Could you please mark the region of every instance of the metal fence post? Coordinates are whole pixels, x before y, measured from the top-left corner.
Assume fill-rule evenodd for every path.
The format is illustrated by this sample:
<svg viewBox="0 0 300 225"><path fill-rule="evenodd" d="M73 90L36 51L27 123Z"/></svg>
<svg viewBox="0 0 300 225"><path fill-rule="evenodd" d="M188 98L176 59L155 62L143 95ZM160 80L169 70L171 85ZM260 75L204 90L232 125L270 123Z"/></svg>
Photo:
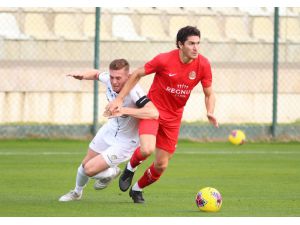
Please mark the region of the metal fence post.
<svg viewBox="0 0 300 225"><path fill-rule="evenodd" d="M95 16L96 16L95 29L95 34L94 53L94 67L95 69L99 69L99 49L100 23L100 7L96 7L96 11ZM98 117L98 81L94 81L94 85L93 112L93 119L92 134L95 135L97 131Z"/></svg>
<svg viewBox="0 0 300 225"><path fill-rule="evenodd" d="M278 90L278 41L279 21L279 8L277 7L275 7L274 22L274 36L273 55L273 106L272 125L272 137L275 138L276 136L277 116L277 110Z"/></svg>

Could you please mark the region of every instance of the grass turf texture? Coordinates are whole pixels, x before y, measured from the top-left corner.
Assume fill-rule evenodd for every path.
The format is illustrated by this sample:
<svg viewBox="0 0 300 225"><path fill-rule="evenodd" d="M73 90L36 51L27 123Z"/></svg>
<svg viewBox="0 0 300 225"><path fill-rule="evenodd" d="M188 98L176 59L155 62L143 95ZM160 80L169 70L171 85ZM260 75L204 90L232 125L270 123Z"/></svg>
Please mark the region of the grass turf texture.
<svg viewBox="0 0 300 225"><path fill-rule="evenodd" d="M88 141L54 141L50 140L10 141L0 140L0 169L1 173L0 186L0 216L17 217L22 216L37 217L84 216L111 217L159 216L175 217L180 216L188 217L259 216L300 216L300 143L247 143L242 146L234 146L229 143L199 143L184 141L179 142L177 151L172 159L166 172L158 182L144 189L145 204L133 204L127 193L119 191L117 179L106 189L98 191L93 190L93 179L86 187L81 201L62 203L57 201L59 197L74 188L76 174L78 166L86 152ZM223 199L222 210L216 213L205 213L198 210L195 204L194 199L198 190L207 186L214 187L221 192ZM153 158L144 162L135 174L134 181L142 174ZM122 170L125 165L121 165Z"/></svg>

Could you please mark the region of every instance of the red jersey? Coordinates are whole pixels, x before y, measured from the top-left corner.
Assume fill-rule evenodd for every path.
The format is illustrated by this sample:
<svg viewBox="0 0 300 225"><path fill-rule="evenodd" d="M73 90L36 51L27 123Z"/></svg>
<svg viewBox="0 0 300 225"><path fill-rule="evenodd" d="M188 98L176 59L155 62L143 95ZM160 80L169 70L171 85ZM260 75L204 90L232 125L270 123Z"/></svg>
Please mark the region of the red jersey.
<svg viewBox="0 0 300 225"><path fill-rule="evenodd" d="M206 88L211 86L212 80L212 75L209 61L203 56L199 54L197 58L190 63L186 64L182 63L179 56L179 50L177 49L166 53L161 53L145 64L144 68L146 74L156 73L154 79L149 91L148 96L160 112L160 119L169 122L180 122L184 108L192 90L201 81L202 86Z"/></svg>

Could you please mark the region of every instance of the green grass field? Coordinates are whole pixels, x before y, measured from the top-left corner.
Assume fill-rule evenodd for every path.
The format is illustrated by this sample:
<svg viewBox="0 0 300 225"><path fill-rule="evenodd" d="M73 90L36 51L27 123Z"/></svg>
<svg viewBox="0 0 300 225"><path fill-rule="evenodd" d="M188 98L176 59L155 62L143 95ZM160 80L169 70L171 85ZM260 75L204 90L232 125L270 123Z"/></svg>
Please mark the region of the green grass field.
<svg viewBox="0 0 300 225"><path fill-rule="evenodd" d="M59 197L74 188L76 171L86 151L88 145L88 141L54 141L50 140L12 141L6 141L0 140L0 169L1 173L0 184L0 217L62 217L86 216L93 217L133 217L137 216L200 217L279 216L277 217L300 216L300 143L247 143L242 146L234 146L228 143L197 143L185 141L179 142L178 149L170 163L168 169L158 182L144 190L145 204L133 204L127 193L123 193L119 190L117 181L113 182L108 188L100 191L93 190L93 179L85 189L82 201L63 203L57 201ZM194 200L196 194L199 189L208 186L214 187L222 193L223 203L221 211L217 213L203 213L197 209ZM141 175L152 160L148 158L138 170L135 176L134 181ZM125 165L121 165L122 170Z"/></svg>

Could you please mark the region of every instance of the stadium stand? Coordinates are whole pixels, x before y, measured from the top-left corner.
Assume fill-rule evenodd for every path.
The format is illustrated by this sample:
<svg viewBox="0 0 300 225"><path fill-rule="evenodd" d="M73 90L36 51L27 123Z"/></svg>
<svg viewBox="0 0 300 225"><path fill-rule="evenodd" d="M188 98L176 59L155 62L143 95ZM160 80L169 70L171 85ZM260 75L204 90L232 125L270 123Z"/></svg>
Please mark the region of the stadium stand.
<svg viewBox="0 0 300 225"><path fill-rule="evenodd" d="M165 52L175 47L175 36L178 29L188 24L195 25L200 28L203 40L208 41L202 45L200 50L213 64L213 72L215 76L215 88L220 94L220 110L230 110L222 106L222 99L230 99L231 92L236 91L241 100L245 94L251 99L265 100L264 94L270 91L272 87L271 80L272 72L269 68L272 60L273 19L272 9L268 10L263 8L199 8L195 7L173 8L101 8L100 47L101 70L107 67L110 60L116 57L123 57L128 59L134 69L160 52ZM84 104L92 99L93 83L70 80L64 77L63 81L59 81L66 72L86 69L92 67L94 43L93 43L95 24L95 8L0 8L0 36L5 39L0 40L0 75L11 79L4 79L0 84L1 96L14 107L19 110L24 104L29 115L27 120L42 114L38 120L45 122L49 121L64 122L64 112L59 107L67 101L72 110L83 114L75 122L84 122L89 121L89 113L83 112ZM300 58L299 50L300 24L299 17L300 8L288 8L284 10L280 8L281 13L280 24L281 45L280 60L287 65L281 68L282 78L292 77L293 85L289 85L280 91L293 92L299 91L299 66ZM7 117L9 122L18 121L20 115L7 113ZM143 81L142 86L147 90L151 81L151 75ZM41 110L48 108L54 109L49 115ZM248 79L260 80L254 84L249 86ZM193 103L198 102L201 91L199 91ZM105 99L100 86L101 98ZM251 76L244 75L246 70ZM28 112L37 111L34 115ZM30 111L32 105L36 109ZM0 106L5 107L5 103ZM43 109L39 109L41 104Z"/></svg>
<svg viewBox="0 0 300 225"><path fill-rule="evenodd" d="M175 38L179 28L189 25L192 25L190 22L189 18L185 16L171 16L169 22L169 35L171 39L173 39ZM195 22L193 25L196 25Z"/></svg>
<svg viewBox="0 0 300 225"><path fill-rule="evenodd" d="M89 38L94 38L95 36L95 15L91 13L92 14L89 14L85 15L83 30L84 28L84 35L85 35ZM101 30L104 29L105 29L103 25L101 23Z"/></svg>
<svg viewBox="0 0 300 225"><path fill-rule="evenodd" d="M100 22L100 39L103 40L111 40L113 39L111 35L111 23L112 23L111 19L111 15L107 14L102 14ZM85 15L84 24L84 35L93 40L95 36L95 17L94 13L90 13Z"/></svg>
<svg viewBox="0 0 300 225"><path fill-rule="evenodd" d="M232 15L239 16L244 15L244 13L243 13L236 7L213 7L210 9L214 11L218 14L224 15L225 16L229 15L230 16L234 16Z"/></svg>
<svg viewBox="0 0 300 225"><path fill-rule="evenodd" d="M292 16L293 14L295 15L291 10L291 8L285 7L280 7L279 11L279 15L282 16L289 16L287 15ZM274 7L263 7L263 10L267 13L269 14L267 15L273 16L274 14Z"/></svg>
<svg viewBox="0 0 300 225"><path fill-rule="evenodd" d="M240 16L235 16L229 15L224 18L225 20L225 34L228 40L229 39L233 39L234 41L243 42L252 42L253 40L250 35L250 30L249 19L246 15Z"/></svg>
<svg viewBox="0 0 300 225"><path fill-rule="evenodd" d="M265 10L262 9L264 8L258 7L239 7L239 9L240 11L252 16L269 16L269 13Z"/></svg>
<svg viewBox="0 0 300 225"><path fill-rule="evenodd" d="M218 13L210 8L204 7L184 7L184 9L188 12L186 13L190 13L194 14L194 16L210 15L212 15L212 16L217 14Z"/></svg>
<svg viewBox="0 0 300 225"><path fill-rule="evenodd" d="M54 33L59 37L70 40L85 40L88 38L87 37L83 35L83 25L84 21L83 20L83 16L78 13L58 13L60 14L56 14L54 21Z"/></svg>
<svg viewBox="0 0 300 225"><path fill-rule="evenodd" d="M161 14L161 11L159 10L155 7L134 7L131 9L133 9L135 13L145 15L156 15Z"/></svg>
<svg viewBox="0 0 300 225"><path fill-rule="evenodd" d="M136 31L133 23L130 17L126 15L114 15L112 19L112 36L118 38L122 40L135 41L143 41L147 40L145 38L138 35Z"/></svg>
<svg viewBox="0 0 300 225"><path fill-rule="evenodd" d="M90 13L94 15L96 11L94 7L82 7L81 9L83 13Z"/></svg>
<svg viewBox="0 0 300 225"><path fill-rule="evenodd" d="M280 22L280 37L283 41L284 40L295 42L300 42L300 22L298 17L283 17Z"/></svg>
<svg viewBox="0 0 300 225"><path fill-rule="evenodd" d="M286 7L286 16L293 16L297 17L298 15L298 14L296 11L295 13L292 7ZM280 6L280 10L281 12L281 8Z"/></svg>
<svg viewBox="0 0 300 225"><path fill-rule="evenodd" d="M22 11L26 13L50 13L51 11L51 9L50 8L42 7L25 7L20 9L22 10Z"/></svg>
<svg viewBox="0 0 300 225"><path fill-rule="evenodd" d="M27 13L25 16L24 32L29 35L36 39L41 40L54 40L59 38L55 36L53 32L53 21L53 16L48 14L36 13Z"/></svg>
<svg viewBox="0 0 300 225"><path fill-rule="evenodd" d="M188 24L197 26L200 28L203 40L214 43L219 43L224 45L229 42L248 43L251 48L259 46L261 41L271 43L273 40L273 29L272 12L273 8L236 8L232 7L228 8L186 7L173 7L169 8L159 7L136 7L134 8L101 8L101 16L100 39L106 42L103 47L108 47L110 42L119 42L120 46L124 45L121 40L136 42L155 42L158 47L160 42L173 44L176 33L179 28ZM69 41L94 41L95 8L28 8L0 8L0 21L6 21L1 23L0 34L2 38L17 39L27 39L32 36L35 40L55 41L50 45L62 45L56 41L66 39L65 45L70 45L74 43ZM282 15L280 24L280 41L287 41L295 43L299 40L299 8L295 7L293 8L280 8ZM4 27L9 24L9 29Z"/></svg>
<svg viewBox="0 0 300 225"><path fill-rule="evenodd" d="M16 19L13 14L9 13L0 13L0 37L10 39L18 39L22 40L29 39L29 36L24 34L20 31L20 29Z"/></svg>
<svg viewBox="0 0 300 225"><path fill-rule="evenodd" d="M134 9L127 7L119 7L105 8L104 6L103 10L106 11L110 12L111 14L118 15L132 15L134 13Z"/></svg>
<svg viewBox="0 0 300 225"><path fill-rule="evenodd" d="M254 16L256 17L252 17L252 31L253 37L260 41L270 42L274 41L273 40L273 17L267 16L268 17L262 16Z"/></svg>
<svg viewBox="0 0 300 225"><path fill-rule="evenodd" d="M223 27L221 23L225 21L220 20L220 17L216 16L202 16L200 17L199 17L197 25L200 29L201 33L201 38L205 39L212 42L218 42L225 41L224 32L221 28L222 27Z"/></svg>
<svg viewBox="0 0 300 225"><path fill-rule="evenodd" d="M170 38L167 33L166 30L168 30L168 24L164 23L162 19L161 18L162 15L156 16L158 15L151 15L145 14L147 15L141 15L141 20L140 18L141 24L140 23L141 32L141 36L142 36L154 41L157 40L162 41L166 41L170 40ZM149 29L150 26L153 29Z"/></svg>
<svg viewBox="0 0 300 225"><path fill-rule="evenodd" d="M296 14L299 15L300 15L300 7L294 7L290 9L292 10L291 11Z"/></svg>
<svg viewBox="0 0 300 225"><path fill-rule="evenodd" d="M81 8L67 7L53 7L49 9L55 13L68 13L72 14L75 13L79 13L81 12Z"/></svg>
<svg viewBox="0 0 300 225"><path fill-rule="evenodd" d="M17 7L0 7L0 12L4 13L5 12L15 12L21 9Z"/></svg>
<svg viewBox="0 0 300 225"><path fill-rule="evenodd" d="M159 10L163 13L165 13L171 15L187 15L187 14L184 9L183 7L157 7L157 10Z"/></svg>

